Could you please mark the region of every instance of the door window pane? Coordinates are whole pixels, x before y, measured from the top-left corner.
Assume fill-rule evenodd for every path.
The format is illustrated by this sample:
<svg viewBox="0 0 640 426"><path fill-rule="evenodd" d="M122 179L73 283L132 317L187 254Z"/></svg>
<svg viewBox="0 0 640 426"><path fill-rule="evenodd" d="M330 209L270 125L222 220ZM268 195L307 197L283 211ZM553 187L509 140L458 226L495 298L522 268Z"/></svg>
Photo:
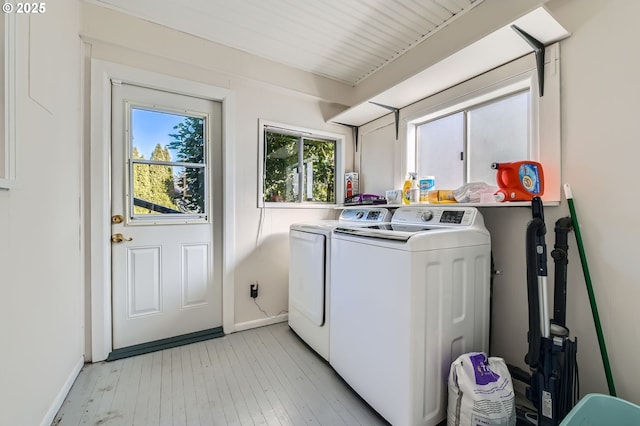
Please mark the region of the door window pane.
<svg viewBox="0 0 640 426"><path fill-rule="evenodd" d="M205 118L170 113L133 107L131 111L130 174L130 209L133 218L141 218L151 215L155 217L165 215L193 215L205 218L207 202L207 178L205 124Z"/></svg>

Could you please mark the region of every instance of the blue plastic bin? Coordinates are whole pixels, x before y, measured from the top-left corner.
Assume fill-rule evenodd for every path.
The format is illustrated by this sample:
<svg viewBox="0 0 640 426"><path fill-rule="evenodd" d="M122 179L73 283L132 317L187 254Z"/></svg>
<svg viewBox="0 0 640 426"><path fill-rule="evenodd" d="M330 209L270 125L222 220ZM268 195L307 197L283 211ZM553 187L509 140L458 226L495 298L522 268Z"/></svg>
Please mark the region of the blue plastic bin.
<svg viewBox="0 0 640 426"><path fill-rule="evenodd" d="M635 426L640 425L640 406L634 404L619 398L601 394L589 394L579 401L560 424L560 426L597 426L601 425L630 426Z"/></svg>

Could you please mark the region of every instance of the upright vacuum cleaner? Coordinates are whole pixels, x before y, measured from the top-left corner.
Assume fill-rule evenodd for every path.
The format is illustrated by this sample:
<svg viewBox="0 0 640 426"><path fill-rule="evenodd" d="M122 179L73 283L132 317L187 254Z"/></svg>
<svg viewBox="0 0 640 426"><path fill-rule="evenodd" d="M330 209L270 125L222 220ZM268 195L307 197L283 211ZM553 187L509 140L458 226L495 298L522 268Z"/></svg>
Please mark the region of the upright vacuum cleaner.
<svg viewBox="0 0 640 426"><path fill-rule="evenodd" d="M516 367L511 367L512 377L528 384L526 395L537 410L537 424L544 426L557 426L577 402L578 389L578 378L576 358L577 340L569 340L569 330L565 325L566 317L567 257L568 246L567 237L572 228L571 218L560 218L555 225L555 245L551 255L555 263L554 298L553 319L550 320L547 301L547 253L545 240L546 230L541 199L535 196L532 200L532 219L527 226L526 237L527 281L529 312L528 352L524 360L531 370L530 374Z"/></svg>

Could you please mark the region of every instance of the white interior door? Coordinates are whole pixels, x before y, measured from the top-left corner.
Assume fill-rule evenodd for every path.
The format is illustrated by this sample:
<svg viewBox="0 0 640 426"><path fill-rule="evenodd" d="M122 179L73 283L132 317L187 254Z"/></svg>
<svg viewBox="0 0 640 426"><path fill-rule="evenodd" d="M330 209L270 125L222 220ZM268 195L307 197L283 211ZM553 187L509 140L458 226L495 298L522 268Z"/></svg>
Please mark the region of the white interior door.
<svg viewBox="0 0 640 426"><path fill-rule="evenodd" d="M222 326L222 252L222 180L221 103L131 85L114 83L112 87L112 150L111 173L112 241L112 293L113 349L116 349Z"/></svg>

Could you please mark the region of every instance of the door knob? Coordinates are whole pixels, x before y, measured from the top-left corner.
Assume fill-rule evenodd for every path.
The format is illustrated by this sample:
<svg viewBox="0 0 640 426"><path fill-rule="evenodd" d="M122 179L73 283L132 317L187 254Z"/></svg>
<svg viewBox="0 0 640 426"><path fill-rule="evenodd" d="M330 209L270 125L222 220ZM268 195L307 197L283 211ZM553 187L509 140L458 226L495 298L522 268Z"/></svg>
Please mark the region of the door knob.
<svg viewBox="0 0 640 426"><path fill-rule="evenodd" d="M132 241L132 238L128 238L124 237L121 233L116 233L111 236L111 241L114 243L120 243L124 241Z"/></svg>

